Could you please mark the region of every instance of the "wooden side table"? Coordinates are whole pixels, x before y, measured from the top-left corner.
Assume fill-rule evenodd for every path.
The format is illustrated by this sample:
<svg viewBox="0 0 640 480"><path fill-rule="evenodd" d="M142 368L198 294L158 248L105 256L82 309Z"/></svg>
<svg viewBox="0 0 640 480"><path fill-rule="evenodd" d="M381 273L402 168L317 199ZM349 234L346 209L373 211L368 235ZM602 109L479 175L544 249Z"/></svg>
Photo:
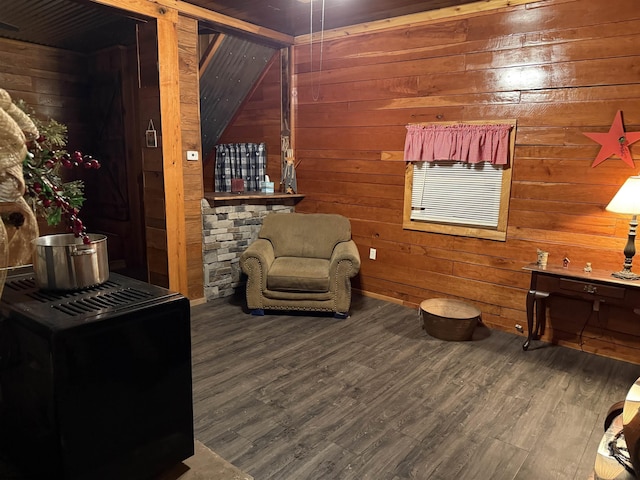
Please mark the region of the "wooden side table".
<svg viewBox="0 0 640 480"><path fill-rule="evenodd" d="M585 272L580 269L548 266L542 267L532 263L522 268L531 272L531 281L526 303L528 334L527 339L522 346L525 351L529 348L531 340L539 338L541 331L546 321L546 301L551 295L592 301L594 310L598 311L601 302L633 310L640 307L640 281L618 279L612 276L610 271L596 270Z"/></svg>

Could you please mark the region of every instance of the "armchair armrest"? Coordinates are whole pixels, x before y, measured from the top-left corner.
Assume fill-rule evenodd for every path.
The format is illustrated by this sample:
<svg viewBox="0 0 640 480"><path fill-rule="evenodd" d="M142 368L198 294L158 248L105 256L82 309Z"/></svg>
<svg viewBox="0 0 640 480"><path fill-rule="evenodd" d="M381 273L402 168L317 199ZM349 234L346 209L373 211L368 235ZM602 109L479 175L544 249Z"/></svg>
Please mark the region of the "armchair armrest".
<svg viewBox="0 0 640 480"><path fill-rule="evenodd" d="M343 271L345 272L349 278L354 277L359 271L361 262L360 259L359 252L355 243L352 239L348 241L341 242L336 245L333 251L332 256L330 259L330 266L331 274L333 275L339 264L342 262L350 263L350 267Z"/></svg>
<svg viewBox="0 0 640 480"><path fill-rule="evenodd" d="M269 240L258 238L245 249L241 256L241 262L243 257L250 257L252 256L257 257L268 266L272 263L275 257L273 248L272 244Z"/></svg>
<svg viewBox="0 0 640 480"><path fill-rule="evenodd" d="M260 265L264 272L268 271L275 258L273 246L269 240L259 238L250 245L247 248L240 256L240 265L243 271L249 276L249 271L246 270L247 262L250 259L255 259Z"/></svg>
<svg viewBox="0 0 640 480"><path fill-rule="evenodd" d="M333 279L330 287L335 294L334 303L334 311L338 313L346 315L349 309L351 298L351 283L350 278L355 276L359 272L360 266L360 259L359 252L355 243L352 239L344 242L338 243L334 248L330 262L330 278Z"/></svg>
<svg viewBox="0 0 640 480"><path fill-rule="evenodd" d="M247 276L247 286L246 290L248 307L254 309L260 309L264 308L262 300L262 291L266 290L267 278L267 273L275 258L273 247L269 240L259 238L249 245L245 251L241 254L239 262L242 270Z"/></svg>

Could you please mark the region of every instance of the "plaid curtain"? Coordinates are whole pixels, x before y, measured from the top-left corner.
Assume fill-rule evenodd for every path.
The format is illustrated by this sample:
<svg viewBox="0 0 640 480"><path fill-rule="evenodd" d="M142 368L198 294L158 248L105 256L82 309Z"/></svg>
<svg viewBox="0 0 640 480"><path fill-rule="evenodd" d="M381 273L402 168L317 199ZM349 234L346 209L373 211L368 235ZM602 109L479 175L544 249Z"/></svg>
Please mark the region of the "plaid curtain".
<svg viewBox="0 0 640 480"><path fill-rule="evenodd" d="M261 183L264 180L266 172L266 147L265 143L240 143L236 144L222 144L216 145L215 174L215 191L220 192L231 192L231 178L241 178L245 180L245 191L260 191Z"/></svg>

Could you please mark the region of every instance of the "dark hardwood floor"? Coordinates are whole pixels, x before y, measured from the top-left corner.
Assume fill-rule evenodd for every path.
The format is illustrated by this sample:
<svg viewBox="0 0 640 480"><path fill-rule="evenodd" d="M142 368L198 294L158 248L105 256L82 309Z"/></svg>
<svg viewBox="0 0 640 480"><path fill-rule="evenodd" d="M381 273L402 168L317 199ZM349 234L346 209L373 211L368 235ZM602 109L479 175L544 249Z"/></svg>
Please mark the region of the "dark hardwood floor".
<svg viewBox="0 0 640 480"><path fill-rule="evenodd" d="M522 350L523 337L478 327L471 342L446 342L428 336L422 329L416 310L371 298L354 296L351 315L346 321L323 315L267 315L259 318L248 314L242 300L232 297L192 307L194 415L196 439L258 480L454 480L529 480L568 479L585 480L590 476L608 407L623 398L640 373L640 366L537 342L527 353ZM36 480L23 475L0 457L0 479Z"/></svg>
<svg viewBox="0 0 640 480"><path fill-rule="evenodd" d="M192 308L195 438L258 480L366 479L381 480L427 479L518 479L587 479L591 473L607 410L613 402L624 399L628 390L640 374L640 366L538 342L527 353L522 350L523 337L478 327L471 342L446 342L430 337L422 330L416 310L371 298L355 296L350 317L344 321L321 315L249 315L238 298L222 299Z"/></svg>

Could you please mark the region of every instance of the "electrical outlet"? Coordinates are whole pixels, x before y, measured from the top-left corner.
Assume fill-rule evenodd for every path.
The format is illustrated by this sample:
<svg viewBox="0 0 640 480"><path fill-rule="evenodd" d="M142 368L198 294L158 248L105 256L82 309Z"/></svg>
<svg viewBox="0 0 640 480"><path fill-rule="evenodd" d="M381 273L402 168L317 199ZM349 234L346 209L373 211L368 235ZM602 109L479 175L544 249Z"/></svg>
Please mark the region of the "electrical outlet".
<svg viewBox="0 0 640 480"><path fill-rule="evenodd" d="M198 153L198 151L187 151L187 160L192 161L197 161L199 156Z"/></svg>
<svg viewBox="0 0 640 480"><path fill-rule="evenodd" d="M375 248L370 248L369 257L372 260L376 260L377 252Z"/></svg>

